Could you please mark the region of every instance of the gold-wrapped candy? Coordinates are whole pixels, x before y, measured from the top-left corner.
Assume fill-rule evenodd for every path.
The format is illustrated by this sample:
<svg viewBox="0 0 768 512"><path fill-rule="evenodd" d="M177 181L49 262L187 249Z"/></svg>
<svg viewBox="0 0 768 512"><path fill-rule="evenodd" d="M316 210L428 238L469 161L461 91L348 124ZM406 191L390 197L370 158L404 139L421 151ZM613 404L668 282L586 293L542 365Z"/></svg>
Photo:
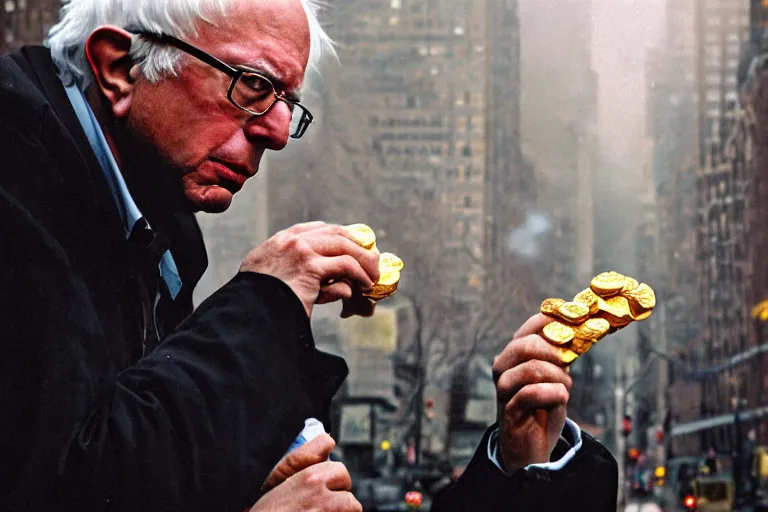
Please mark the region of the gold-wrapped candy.
<svg viewBox="0 0 768 512"><path fill-rule="evenodd" d="M639 315L635 315L634 318L635 321L642 321L647 319L652 315L652 311L648 311Z"/></svg>
<svg viewBox="0 0 768 512"><path fill-rule="evenodd" d="M628 293L638 288L640 284L638 281L633 278L628 276L624 276L625 283L620 293L625 296Z"/></svg>
<svg viewBox="0 0 768 512"><path fill-rule="evenodd" d="M606 336L616 332L634 321L639 321L649 318L656 303L655 293L648 285L616 272L605 272L595 277L590 283L590 287L577 294L572 303L558 298L545 299L540 309L543 314L557 320L544 327L541 335L558 349L562 363L568 365L585 353L596 343Z"/></svg>
<svg viewBox="0 0 768 512"><path fill-rule="evenodd" d="M351 235L360 246L367 250L376 251L376 238L375 233L372 228L364 224L352 224L354 225L345 226L345 230Z"/></svg>
<svg viewBox="0 0 768 512"><path fill-rule="evenodd" d="M398 287L401 272L404 267L403 261L398 257L391 253L383 253L379 255L379 268L380 276L370 291L363 293L363 296L376 301L383 299L394 293ZM354 225L345 226L345 230L351 235L360 246L367 250L378 253L375 232L368 226L364 224L352 224Z"/></svg>
<svg viewBox="0 0 768 512"><path fill-rule="evenodd" d="M598 304L599 311L597 315L599 318L603 318L609 322L612 327L616 328L620 328L624 327L633 321L633 317L630 309L628 300L622 296L616 296L605 299L599 299Z"/></svg>
<svg viewBox="0 0 768 512"><path fill-rule="evenodd" d="M579 327L576 334L576 338L588 339L597 342L607 335L611 326L607 320L602 318L591 318Z"/></svg>
<svg viewBox="0 0 768 512"><path fill-rule="evenodd" d="M563 363L569 365L579 357L579 354L576 353L569 349L560 348L560 358Z"/></svg>
<svg viewBox="0 0 768 512"><path fill-rule="evenodd" d="M602 273L595 277L590 284L590 288L599 296L603 298L611 297L620 293L624 287L626 283L625 277L619 273L611 271Z"/></svg>
<svg viewBox="0 0 768 512"><path fill-rule="evenodd" d="M578 355L582 355L588 351L592 346L593 342L591 339L579 338L575 337L570 345L569 349Z"/></svg>
<svg viewBox="0 0 768 512"><path fill-rule="evenodd" d="M585 321L590 316L590 308L586 305L580 302L574 302L567 302L561 305L557 312L558 317L570 324L579 324Z"/></svg>
<svg viewBox="0 0 768 512"><path fill-rule="evenodd" d="M590 309L590 314L593 315L598 312L598 297L591 288L587 288L575 296L573 300L584 304Z"/></svg>
<svg viewBox="0 0 768 512"><path fill-rule="evenodd" d="M374 300L380 300L387 297L395 292L398 287L401 271L404 267L403 261L398 257L391 253L384 253L380 255L379 266L380 277L370 291L363 293L364 296Z"/></svg>
<svg viewBox="0 0 768 512"><path fill-rule="evenodd" d="M542 333L543 337L552 344L559 346L563 346L568 344L573 340L576 331L572 327L557 321L555 321L548 324L543 328Z"/></svg>
<svg viewBox="0 0 768 512"><path fill-rule="evenodd" d="M643 283L630 292L624 294L628 300L631 311L635 318L639 317L651 311L656 306L656 299L654 291L646 284Z"/></svg>
<svg viewBox="0 0 768 512"><path fill-rule="evenodd" d="M540 308L541 313L552 318L557 318L557 314L560 307L567 302L563 299L555 298L548 298L543 301Z"/></svg>

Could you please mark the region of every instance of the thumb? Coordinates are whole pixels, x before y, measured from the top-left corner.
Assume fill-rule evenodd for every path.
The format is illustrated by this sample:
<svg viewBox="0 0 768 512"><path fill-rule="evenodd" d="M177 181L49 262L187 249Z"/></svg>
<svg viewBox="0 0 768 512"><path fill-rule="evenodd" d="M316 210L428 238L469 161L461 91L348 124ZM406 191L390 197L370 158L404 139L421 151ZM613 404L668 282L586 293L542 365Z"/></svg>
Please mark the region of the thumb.
<svg viewBox="0 0 768 512"><path fill-rule="evenodd" d="M293 475L315 464L327 461L332 451L335 446L335 442L331 436L327 434L322 434L289 453L277 464L266 481L263 487L264 490L269 490L280 484Z"/></svg>

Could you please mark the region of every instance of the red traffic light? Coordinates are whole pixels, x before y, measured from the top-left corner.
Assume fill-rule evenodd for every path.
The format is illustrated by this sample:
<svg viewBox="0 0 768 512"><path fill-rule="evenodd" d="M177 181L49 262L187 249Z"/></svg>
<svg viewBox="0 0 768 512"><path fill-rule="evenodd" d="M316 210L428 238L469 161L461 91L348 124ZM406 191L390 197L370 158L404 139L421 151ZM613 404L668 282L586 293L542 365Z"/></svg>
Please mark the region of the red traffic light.
<svg viewBox="0 0 768 512"><path fill-rule="evenodd" d="M696 498L693 496L689 495L684 498L683 504L687 509L692 510L696 507Z"/></svg>
<svg viewBox="0 0 768 512"><path fill-rule="evenodd" d="M639 459L640 453L638 449L634 448L630 448L627 453L628 458L634 461L638 460Z"/></svg>
<svg viewBox="0 0 768 512"><path fill-rule="evenodd" d="M425 407L428 409L432 409L434 406L434 400L432 399L429 399L425 400Z"/></svg>
<svg viewBox="0 0 768 512"><path fill-rule="evenodd" d="M624 436L628 436L632 431L632 421L630 417L626 415L622 421L622 432Z"/></svg>
<svg viewBox="0 0 768 512"><path fill-rule="evenodd" d="M655 433L656 440L658 444L663 444L664 440L664 434L663 430L657 430L656 435Z"/></svg>

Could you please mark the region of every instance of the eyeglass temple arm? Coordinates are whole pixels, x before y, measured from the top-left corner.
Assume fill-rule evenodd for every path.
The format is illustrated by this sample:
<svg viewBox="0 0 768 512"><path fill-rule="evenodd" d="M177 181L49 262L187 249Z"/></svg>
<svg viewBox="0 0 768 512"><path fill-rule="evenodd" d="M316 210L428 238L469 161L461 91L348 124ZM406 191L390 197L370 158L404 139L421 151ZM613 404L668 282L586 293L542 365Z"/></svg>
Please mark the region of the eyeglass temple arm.
<svg viewBox="0 0 768 512"><path fill-rule="evenodd" d="M134 34L154 39L171 45L183 51L221 71L233 78L242 72L230 66L211 55L175 37L165 34L159 34L143 31L135 31L127 30Z"/></svg>

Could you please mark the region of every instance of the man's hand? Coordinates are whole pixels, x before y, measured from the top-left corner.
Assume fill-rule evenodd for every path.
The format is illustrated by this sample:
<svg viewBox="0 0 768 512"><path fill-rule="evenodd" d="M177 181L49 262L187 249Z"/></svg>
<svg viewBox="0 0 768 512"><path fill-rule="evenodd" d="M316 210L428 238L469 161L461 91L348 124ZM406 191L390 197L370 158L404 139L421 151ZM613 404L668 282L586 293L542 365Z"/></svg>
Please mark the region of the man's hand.
<svg viewBox="0 0 768 512"><path fill-rule="evenodd" d="M248 254L241 265L240 271L250 271L271 275L285 282L298 296L305 308L307 315L311 316L313 305L333 302L339 300L349 301L361 291L369 290L379 276L378 255L362 248L342 226L327 224L320 221L296 225L278 233Z"/></svg>
<svg viewBox="0 0 768 512"><path fill-rule="evenodd" d="M351 493L351 480L349 474L343 464L338 462L321 462L298 472L267 493L251 508L250 512L362 512L362 506Z"/></svg>
<svg viewBox="0 0 768 512"><path fill-rule="evenodd" d="M335 446L335 442L331 436L326 433L315 438L289 453L278 463L269 476L263 486L263 490L271 490L295 474L313 465L327 461L332 451Z"/></svg>
<svg viewBox="0 0 768 512"><path fill-rule="evenodd" d="M500 433L500 453L505 469L509 473L531 464L548 462L562 431L566 417L566 408L572 381L559 357L558 351L538 334L552 320L540 314L531 318L523 325L500 355L495 358L493 368L496 385L498 405L497 419Z"/></svg>

